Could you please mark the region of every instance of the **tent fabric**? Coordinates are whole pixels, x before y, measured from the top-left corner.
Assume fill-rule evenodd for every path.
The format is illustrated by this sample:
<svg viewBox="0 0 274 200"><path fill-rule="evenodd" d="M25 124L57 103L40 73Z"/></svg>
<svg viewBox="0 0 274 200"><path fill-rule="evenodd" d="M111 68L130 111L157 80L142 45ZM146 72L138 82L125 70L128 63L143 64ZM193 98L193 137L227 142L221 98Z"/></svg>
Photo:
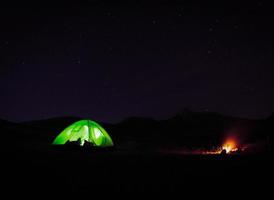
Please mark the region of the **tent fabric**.
<svg viewBox="0 0 274 200"><path fill-rule="evenodd" d="M62 145L67 143L68 142L73 142L80 141L80 145L83 146L85 142L88 142L94 146L104 147L108 147L113 146L113 142L111 138L103 127L102 127L97 123L93 121L89 120L81 120L77 122L76 122L69 126L65 129L57 136L53 142L54 145Z"/></svg>

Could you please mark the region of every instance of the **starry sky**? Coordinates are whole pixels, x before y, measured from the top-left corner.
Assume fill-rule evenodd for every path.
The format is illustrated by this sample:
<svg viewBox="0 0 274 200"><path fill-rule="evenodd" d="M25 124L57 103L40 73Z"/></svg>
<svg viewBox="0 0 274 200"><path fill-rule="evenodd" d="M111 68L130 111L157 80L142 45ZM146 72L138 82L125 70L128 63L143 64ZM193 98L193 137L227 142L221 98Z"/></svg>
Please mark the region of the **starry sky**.
<svg viewBox="0 0 274 200"><path fill-rule="evenodd" d="M274 48L273 43L274 27L274 15L267 1L250 1L246 3L235 3L228 1L209 3L195 1L145 3L138 2L109 4L101 1L85 1L85 3L69 3L65 5L33 4L24 4L2 8L0 15L1 30L0 35L0 118L15 121L23 121L63 116L72 116L87 117L104 122L117 122L131 116L149 117L164 119L172 116L184 108L188 108L196 111L219 112L226 115L253 118L267 117L274 112Z"/></svg>

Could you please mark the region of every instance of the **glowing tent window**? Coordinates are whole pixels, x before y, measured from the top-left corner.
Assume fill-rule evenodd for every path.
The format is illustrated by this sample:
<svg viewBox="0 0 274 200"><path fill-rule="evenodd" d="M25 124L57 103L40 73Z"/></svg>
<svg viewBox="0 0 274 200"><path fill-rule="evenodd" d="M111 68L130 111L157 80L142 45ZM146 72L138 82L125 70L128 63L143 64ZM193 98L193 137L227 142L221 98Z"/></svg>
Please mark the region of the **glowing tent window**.
<svg viewBox="0 0 274 200"><path fill-rule="evenodd" d="M102 136L102 132L97 128L94 128L94 133L95 139L97 139Z"/></svg>

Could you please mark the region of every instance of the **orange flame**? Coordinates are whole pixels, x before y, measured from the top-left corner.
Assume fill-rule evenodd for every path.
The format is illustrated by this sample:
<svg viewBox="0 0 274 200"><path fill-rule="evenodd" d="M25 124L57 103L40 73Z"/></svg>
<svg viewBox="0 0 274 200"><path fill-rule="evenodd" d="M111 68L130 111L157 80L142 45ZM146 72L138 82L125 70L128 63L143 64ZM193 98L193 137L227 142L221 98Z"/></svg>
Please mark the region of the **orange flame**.
<svg viewBox="0 0 274 200"><path fill-rule="evenodd" d="M227 151L225 152L228 153L234 152L238 150L236 141L232 139L229 139L223 144L222 149L223 150Z"/></svg>
<svg viewBox="0 0 274 200"><path fill-rule="evenodd" d="M226 154L232 153L238 151L239 147L238 146L237 139L232 137L228 138L227 138L223 144L223 145L216 149L214 149L206 151L203 151L200 153L205 154L222 154L224 150Z"/></svg>

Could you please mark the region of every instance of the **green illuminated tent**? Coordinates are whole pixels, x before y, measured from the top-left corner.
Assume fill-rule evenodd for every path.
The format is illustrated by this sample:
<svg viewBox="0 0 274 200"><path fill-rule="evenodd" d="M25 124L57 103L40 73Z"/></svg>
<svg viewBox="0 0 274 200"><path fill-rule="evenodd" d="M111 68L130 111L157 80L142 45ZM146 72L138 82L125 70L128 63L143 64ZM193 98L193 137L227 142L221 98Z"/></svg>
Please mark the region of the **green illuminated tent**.
<svg viewBox="0 0 274 200"><path fill-rule="evenodd" d="M67 143L68 142L74 142L79 141L81 146L83 146L85 142L88 142L94 146L104 147L108 147L113 146L113 143L111 138L105 130L97 123L93 121L89 120L79 120L81 121L76 122L69 126L58 135L53 142L54 145L62 145Z"/></svg>

